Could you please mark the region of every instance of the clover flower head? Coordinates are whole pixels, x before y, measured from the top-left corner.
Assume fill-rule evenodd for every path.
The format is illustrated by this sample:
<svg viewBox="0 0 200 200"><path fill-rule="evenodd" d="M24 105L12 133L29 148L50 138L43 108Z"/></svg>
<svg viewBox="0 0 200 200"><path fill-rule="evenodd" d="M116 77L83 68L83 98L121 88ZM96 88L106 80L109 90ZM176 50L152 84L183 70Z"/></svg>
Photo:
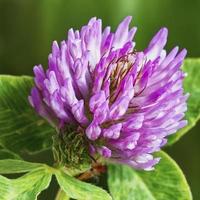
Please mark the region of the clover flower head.
<svg viewBox="0 0 200 200"><path fill-rule="evenodd" d="M167 41L168 30L165 28L160 29L150 42L147 48L142 51L136 51L133 39L136 32L136 28L129 29L129 25L131 21L131 17L127 16L119 25L113 34L109 26L102 30L102 23L100 19L93 18L84 26L79 30L69 29L67 40L62 41L59 46L57 42L53 41L52 52L48 58L48 68L45 72L41 65L34 66L35 82L35 86L32 90L29 99L31 104L39 114L46 119L61 132L68 126L73 126L74 131L78 134L80 133L88 142L89 151L91 155L100 155L113 161L127 164L135 168L149 170L153 169L154 165L159 162L159 158L154 158L153 153L160 150L167 142L167 137L186 125L187 121L183 119L187 108L186 101L189 94L184 94L183 87L183 80L185 75L180 68L186 54L186 50L178 51L178 47L173 48L168 54L164 48Z"/></svg>

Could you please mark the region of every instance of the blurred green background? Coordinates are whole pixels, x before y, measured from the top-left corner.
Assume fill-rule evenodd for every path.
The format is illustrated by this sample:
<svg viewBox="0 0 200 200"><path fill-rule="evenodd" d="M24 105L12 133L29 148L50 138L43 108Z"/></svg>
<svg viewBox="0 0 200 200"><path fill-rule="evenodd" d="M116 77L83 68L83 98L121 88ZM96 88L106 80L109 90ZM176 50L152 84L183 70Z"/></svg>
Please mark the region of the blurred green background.
<svg viewBox="0 0 200 200"><path fill-rule="evenodd" d="M47 56L50 52L51 44L54 39L60 41L66 37L67 30L72 27L79 28L86 23L93 15L103 19L103 25L111 25L114 29L123 17L129 15L133 16L133 24L139 28L136 37L137 49L141 49L145 47L152 36L160 27L165 26L169 29L169 36L167 48L168 50L176 45L188 49L188 57L200 57L200 0L191 0L189 1L177 0L83 0L0 0L0 74L10 74L19 75L23 74L32 75L32 67L36 64L42 63L45 67L47 63ZM166 149L179 164L184 171L193 192L194 200L200 200L200 147L199 143L200 137L199 132L200 128L200 123L172 147Z"/></svg>

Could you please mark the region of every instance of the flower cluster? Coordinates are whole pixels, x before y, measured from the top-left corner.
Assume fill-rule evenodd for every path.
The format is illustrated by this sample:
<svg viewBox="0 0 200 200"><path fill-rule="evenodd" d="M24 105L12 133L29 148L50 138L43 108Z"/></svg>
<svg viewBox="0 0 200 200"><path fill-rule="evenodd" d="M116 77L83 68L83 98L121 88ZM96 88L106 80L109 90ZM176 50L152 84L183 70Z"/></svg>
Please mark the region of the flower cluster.
<svg viewBox="0 0 200 200"><path fill-rule="evenodd" d="M95 155L100 155L104 157L120 163L124 163L139 169L151 170L155 164L159 162L159 158L154 158L152 154L160 149L167 141L166 137L186 125L187 121L182 119L187 108L186 102L188 95L184 93L182 83L185 75L180 68L186 54L186 50L178 51L178 47L174 47L168 55L164 49L167 39L168 32L166 28L162 28L153 38L146 49L142 51L138 51L134 50L135 44L133 40L136 30L135 26L129 30L129 25L132 17L126 17L119 25L115 33L111 32L110 27L106 27L102 32L102 23L100 19L92 18L87 25L82 27L80 31L71 29L69 30L67 40L62 41L60 45L53 41L52 52L48 58L48 68L46 73L40 65L34 67L35 79L35 86L32 90L29 99L30 103L40 115L46 119L59 130L65 129L66 126L73 125L77 132L82 132L89 142L90 154Z"/></svg>

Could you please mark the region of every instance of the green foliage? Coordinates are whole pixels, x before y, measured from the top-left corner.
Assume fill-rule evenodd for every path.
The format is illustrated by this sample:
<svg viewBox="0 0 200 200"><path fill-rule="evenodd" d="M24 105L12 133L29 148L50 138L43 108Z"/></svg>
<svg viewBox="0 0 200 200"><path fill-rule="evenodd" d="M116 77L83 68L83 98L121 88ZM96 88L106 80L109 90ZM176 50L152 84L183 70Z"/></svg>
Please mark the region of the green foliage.
<svg viewBox="0 0 200 200"><path fill-rule="evenodd" d="M112 199L108 193L104 190L98 187L91 184L86 183L76 179L68 175L62 171L57 171L56 173L56 177L61 188L69 197L74 198L80 200L110 200Z"/></svg>
<svg viewBox="0 0 200 200"><path fill-rule="evenodd" d="M51 176L54 174L61 188L55 200L68 199L68 197L80 200L112 200L111 196L104 190L91 184L80 181L72 176L72 171L62 168L53 168L44 164L36 163L32 163L20 160L5 159L0 161L0 173L5 174L20 173L29 172L17 179L10 179L0 176L0 196L2 200L27 200L25 199L35 200L40 193L42 191L47 188L51 180ZM161 161L156 167L155 171L146 172L142 171L137 171L127 166L111 164L108 169L108 185L112 195L115 200L142 200L146 199L151 200L180 200L190 200L192 199L190 190L186 180L182 172L176 163L164 152L160 152L155 155L162 158Z"/></svg>
<svg viewBox="0 0 200 200"><path fill-rule="evenodd" d="M2 160L0 160L0 174L4 174L21 173L28 172L33 170L37 168L42 168L43 166L43 164L27 162L22 160L6 159Z"/></svg>
<svg viewBox="0 0 200 200"><path fill-rule="evenodd" d="M2 176L0 176L0 186L1 184L0 190L0 194L1 200L35 200L41 191L42 191L47 188L51 180L51 174L47 171L44 169L37 169L19 178L15 179L9 179Z"/></svg>
<svg viewBox="0 0 200 200"><path fill-rule="evenodd" d="M33 85L33 80L31 77L23 76L19 77L13 76L3 76L3 74L0 78L0 144L6 149L19 154L25 151L31 153L38 152L50 147L52 143L51 137L54 131L47 122L43 119L39 117L29 104L28 100L28 96Z"/></svg>
<svg viewBox="0 0 200 200"><path fill-rule="evenodd" d="M108 175L109 173L108 182L110 191L113 196L115 200L142 200L146 199L151 200L191 200L192 198L190 190L186 180L181 170L178 166L165 152L160 152L155 155L162 158L154 171L144 172L146 171L137 171L127 166L119 165L113 165L115 164L109 165Z"/></svg>
<svg viewBox="0 0 200 200"><path fill-rule="evenodd" d="M60 189L58 192L55 200L70 200L70 199L63 190Z"/></svg>
<svg viewBox="0 0 200 200"><path fill-rule="evenodd" d="M182 129L180 130L175 134L170 136L169 139L168 144L172 144L178 140L182 136L190 130L190 129L194 127L200 118L200 86L199 88L200 82L200 59L190 58L192 59L186 59L183 66L183 70L187 73L187 76L184 81L184 88L186 92L189 92L190 96L188 100L188 110L186 113L186 118L188 121L188 125Z"/></svg>
<svg viewBox="0 0 200 200"><path fill-rule="evenodd" d="M55 174L59 184L63 191L60 191L57 196L57 199L63 199L63 198L67 199L67 196L81 200L81 199L86 200L94 200L92 199L100 200L104 199L105 200L111 200L111 198L107 192L100 188L90 184L80 181L70 175L73 174L72 170L67 170L63 168L53 168L44 164L36 163L32 163L20 160L4 159L6 160L0 160L0 174L9 174L22 173L29 172L17 179L9 179L0 175L0 194L1 200L35 200L38 195L42 191L47 188L51 180L51 175Z"/></svg>
<svg viewBox="0 0 200 200"><path fill-rule="evenodd" d="M6 149L1 146L0 147L0 160L3 159L9 159L7 158L12 159L21 159L20 156L19 156L16 154Z"/></svg>
<svg viewBox="0 0 200 200"><path fill-rule="evenodd" d="M3 176L0 176L0 194L1 200L35 200L40 193L42 191L48 187L51 180L51 178L52 174L47 165L36 163L32 163L20 160L8 159L4 159L6 160L0 160L0 174L6 174L21 173L28 172L28 173L18 178L14 179L9 179Z"/></svg>

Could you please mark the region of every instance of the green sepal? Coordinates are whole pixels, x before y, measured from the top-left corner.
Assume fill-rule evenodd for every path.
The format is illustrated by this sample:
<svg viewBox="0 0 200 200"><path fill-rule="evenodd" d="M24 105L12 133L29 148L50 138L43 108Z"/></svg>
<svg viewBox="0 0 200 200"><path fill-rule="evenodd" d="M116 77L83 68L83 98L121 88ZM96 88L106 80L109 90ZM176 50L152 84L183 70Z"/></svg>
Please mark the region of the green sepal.
<svg viewBox="0 0 200 200"><path fill-rule="evenodd" d="M67 130L59 132L53 136L53 152L55 163L56 165L61 166L65 166L70 168L72 167L77 168L81 168L81 167L86 165L90 165L92 161L91 157L89 155L88 145L87 141L82 133L73 130L76 128L74 128L68 127Z"/></svg>

